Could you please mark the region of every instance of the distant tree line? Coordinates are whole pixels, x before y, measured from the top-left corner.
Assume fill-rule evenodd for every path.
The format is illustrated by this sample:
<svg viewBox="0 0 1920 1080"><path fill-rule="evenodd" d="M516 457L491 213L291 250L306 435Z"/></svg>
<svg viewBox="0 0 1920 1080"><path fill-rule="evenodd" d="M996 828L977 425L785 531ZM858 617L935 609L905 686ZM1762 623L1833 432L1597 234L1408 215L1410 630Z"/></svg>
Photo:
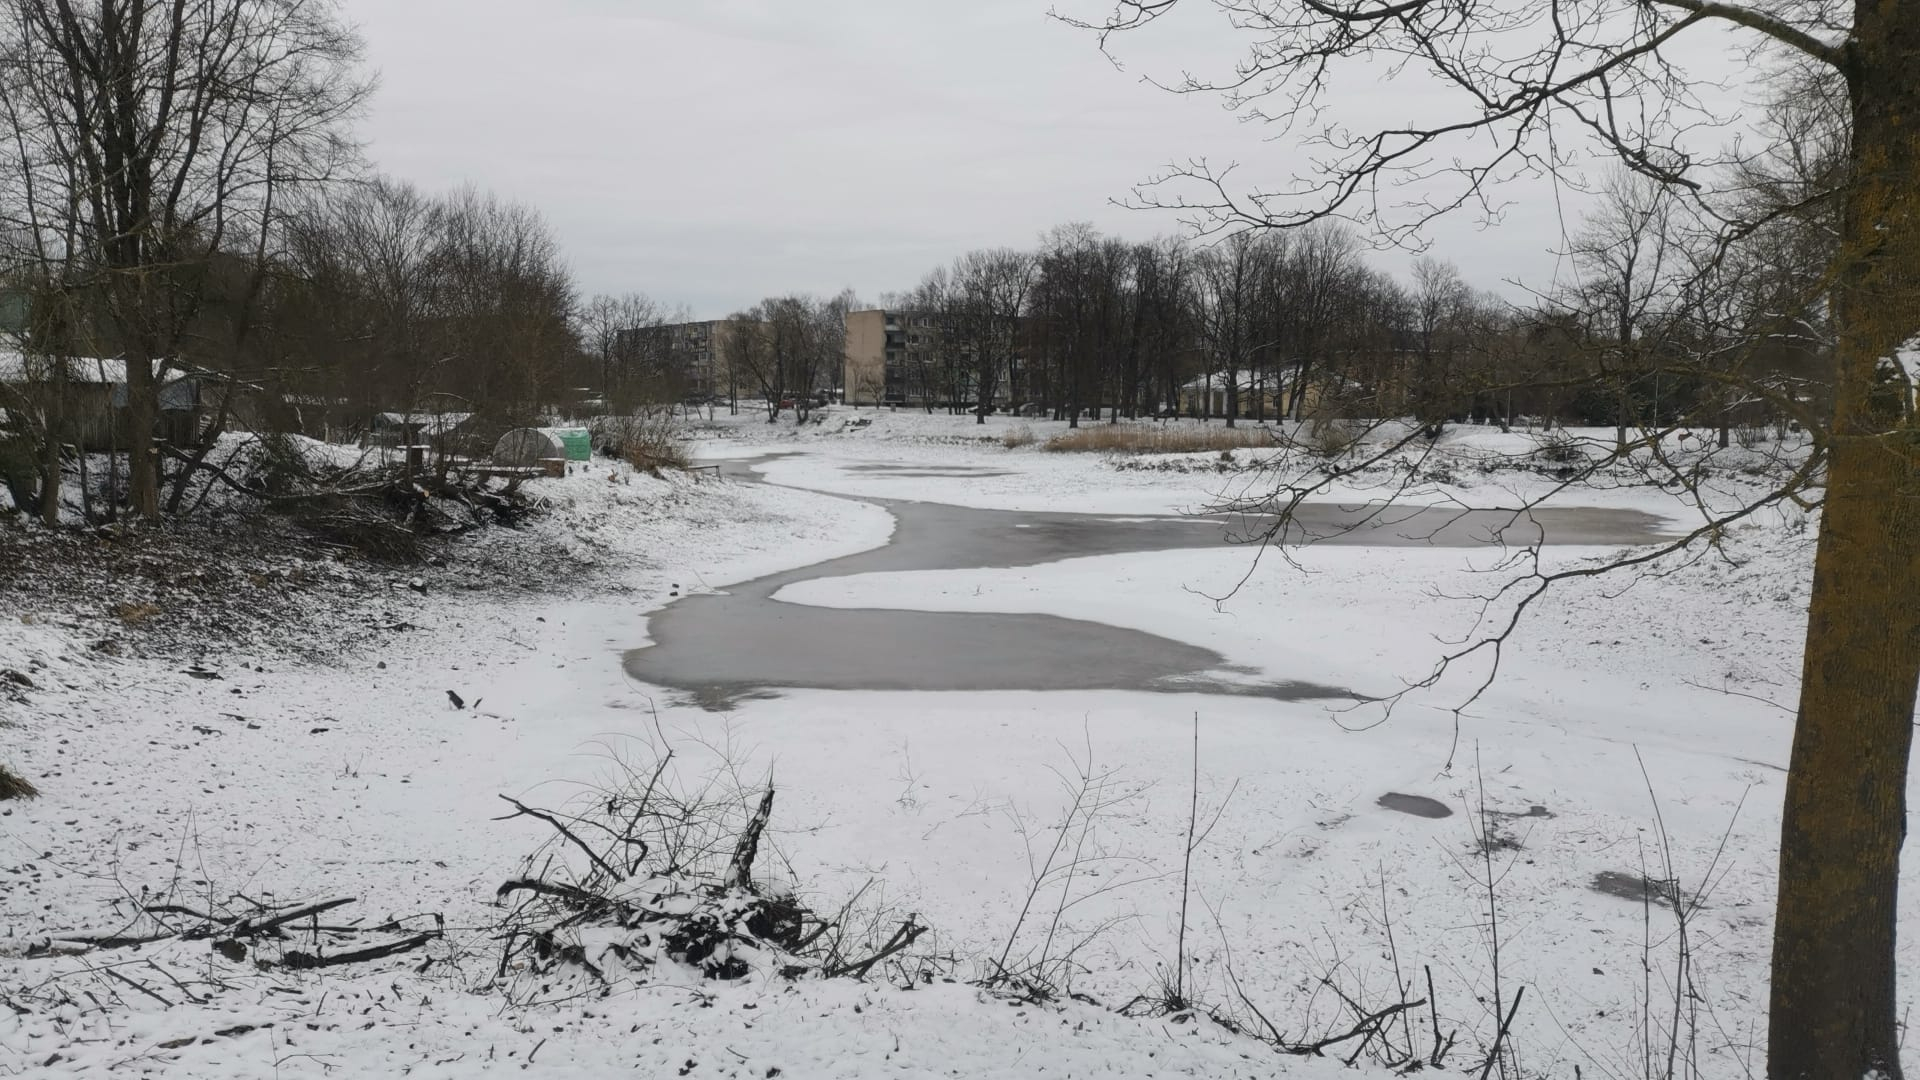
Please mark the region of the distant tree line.
<svg viewBox="0 0 1920 1080"><path fill-rule="evenodd" d="M1516 301L1470 286L1452 263L1422 256L1404 281L1370 266L1357 235L1332 220L1297 229L1230 232L1201 241L1171 238L1129 243L1079 223L1052 229L1035 249L972 251L885 302L922 327L891 359L886 387L847 388L855 401L891 400L981 415L1007 405L1070 422L1181 414L1233 423L1331 416L1408 417L1436 436L1450 423L1547 423L1635 428L1683 423L1729 432L1735 426L1789 422L1818 399L1828 358L1822 303L1808 282L1821 272L1829 232L1816 204L1769 216L1756 240L1731 251L1676 198L1624 171L1601 184L1589 213L1564 254L1568 281Z"/></svg>
<svg viewBox="0 0 1920 1080"><path fill-rule="evenodd" d="M774 296L717 323L696 324L642 295L579 297L553 233L536 212L472 188L433 194L370 173L352 133L367 94L359 41L327 0L98 0L0 0L0 101L10 136L0 142L0 403L0 476L16 507L57 522L76 465L86 517L174 512L221 436L234 429L358 436L385 413L405 431L446 431L451 417L477 436L562 415L624 414L679 402L754 399L804 415L828 391L984 414L1011 405L1069 422L1184 413L1230 423L1343 415L1412 417L1433 434L1461 420L1604 424L1619 430L1679 422L1716 427L1792 420L1820 396L1830 339L1817 282L1831 250L1833 206L1801 195L1823 190L1832 152L1788 153L1744 164L1757 222L1734 248L1667 191L1625 175L1609 181L1566 253L1570 282L1515 303L1469 287L1450 263L1422 259L1405 282L1369 266L1357 236L1330 219L1306 228L1130 243L1077 223L1049 230L1035 248L970 251L885 303L912 319L878 386L842 386L851 297ZM1768 113L1781 145L1819 149L1837 103L1808 92ZM88 451L104 449L107 475L87 476Z"/></svg>

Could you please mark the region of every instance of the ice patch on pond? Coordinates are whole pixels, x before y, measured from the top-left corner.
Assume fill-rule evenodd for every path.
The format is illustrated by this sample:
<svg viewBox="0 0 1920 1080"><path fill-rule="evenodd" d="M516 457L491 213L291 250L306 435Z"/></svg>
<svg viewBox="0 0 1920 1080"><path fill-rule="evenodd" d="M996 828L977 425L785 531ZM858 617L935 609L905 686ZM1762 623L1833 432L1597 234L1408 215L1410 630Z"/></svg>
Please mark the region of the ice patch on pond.
<svg viewBox="0 0 1920 1080"><path fill-rule="evenodd" d="M1395 812L1428 819L1442 819L1452 816L1453 812L1448 806L1437 800L1424 796L1395 792L1389 792L1377 798L1377 805Z"/></svg>

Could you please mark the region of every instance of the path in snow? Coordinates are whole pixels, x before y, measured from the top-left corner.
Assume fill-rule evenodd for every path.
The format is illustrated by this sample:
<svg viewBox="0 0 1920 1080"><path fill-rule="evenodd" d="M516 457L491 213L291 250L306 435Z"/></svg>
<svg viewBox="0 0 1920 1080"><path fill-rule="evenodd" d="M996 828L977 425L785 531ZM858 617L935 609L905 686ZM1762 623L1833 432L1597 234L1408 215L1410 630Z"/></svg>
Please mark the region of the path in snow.
<svg viewBox="0 0 1920 1080"><path fill-rule="evenodd" d="M1242 544L1263 524L1250 518L1097 515L972 509L938 503L862 499L886 509L898 522L890 542L883 547L743 583L723 593L687 597L652 617L653 645L628 653L626 670L637 679L687 693L710 709L783 688L946 691L1013 690L1124 690L1217 693L1291 700L1356 698L1352 690L1297 680L1264 681L1254 669L1229 664L1215 651L1131 629L1049 615L816 607L775 601L774 593L797 582L865 573L1023 567L1081 557ZM1495 543L1634 544L1658 540L1658 518L1630 510L1556 507L1521 516L1507 510L1305 505L1296 514L1287 540L1379 546L1477 546ZM725 463L725 471L736 478L754 479L753 461ZM938 471L946 477L966 468L956 465Z"/></svg>

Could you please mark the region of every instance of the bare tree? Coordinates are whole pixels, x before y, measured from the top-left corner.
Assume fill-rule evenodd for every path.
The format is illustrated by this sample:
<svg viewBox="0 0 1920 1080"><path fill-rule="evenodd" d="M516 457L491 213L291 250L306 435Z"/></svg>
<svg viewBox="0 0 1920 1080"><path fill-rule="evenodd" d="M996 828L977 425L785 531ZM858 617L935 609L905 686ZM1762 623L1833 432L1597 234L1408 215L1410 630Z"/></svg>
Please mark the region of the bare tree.
<svg viewBox="0 0 1920 1080"><path fill-rule="evenodd" d="M284 397L340 403L364 421L379 411L426 414L471 413L497 426L527 423L554 407L577 404L578 389L600 372L580 365L572 284L550 230L536 212L469 189L436 197L388 180L377 180L305 205L292 225L266 305L271 330L256 348L270 363L261 378Z"/></svg>
<svg viewBox="0 0 1920 1080"><path fill-rule="evenodd" d="M1599 203L1574 238L1568 253L1579 278L1567 307L1584 315L1606 345L1597 352L1598 374L1608 384L1615 402L1616 447L1627 446L1629 428L1640 426L1632 390L1638 377L1659 378L1650 355L1662 349L1666 329L1678 314L1678 296L1687 268L1676 230L1674 201L1657 182L1622 167L1608 176L1601 187Z"/></svg>
<svg viewBox="0 0 1920 1080"><path fill-rule="evenodd" d="M343 135L368 86L355 75L361 44L326 0L124 0L5 0L0 5L0 91L14 129L4 166L21 178L6 216L32 233L44 267L59 267L58 289L91 296L86 308L102 338L126 358L130 495L135 512L152 518L161 510L154 434L164 365L179 349L184 328L199 315L206 266L215 254L271 231L292 187L329 181L353 166L357 151Z"/></svg>
<svg viewBox="0 0 1920 1080"><path fill-rule="evenodd" d="M1019 322L1024 315L1035 272L1035 259L1026 253L1004 248L970 252L956 259L950 270L942 276L936 318L942 348L966 367L967 378L954 380L954 402L971 396L977 423L982 424L1010 379L1019 343Z"/></svg>
<svg viewBox="0 0 1920 1080"><path fill-rule="evenodd" d="M1167 239L1135 246L1134 284L1139 331L1135 350L1139 363L1129 388L1150 408L1177 408L1180 387L1193 349L1194 326L1189 296L1195 265L1193 253L1181 239Z"/></svg>
<svg viewBox="0 0 1920 1080"><path fill-rule="evenodd" d="M1218 246L1201 251L1195 258L1193 276L1195 323L1209 359L1208 374L1217 375L1223 388L1226 426L1233 428L1242 412L1241 394L1252 380L1254 357L1273 347L1272 324L1262 318L1269 312L1264 300L1277 285L1272 246L1251 232L1235 233Z"/></svg>
<svg viewBox="0 0 1920 1080"><path fill-rule="evenodd" d="M769 424L777 422L783 388L783 377L771 327L764 317L768 301L750 310L733 314L726 321L726 332L721 340L722 360L732 383L745 385L758 391L767 410Z"/></svg>
<svg viewBox="0 0 1920 1080"><path fill-rule="evenodd" d="M1743 35L1760 71L1785 61L1845 85L1845 167L1836 171L1837 237L1822 283L1833 325L1831 408L1809 416L1815 454L1762 502L1798 496L1824 468L1824 492L1800 698L1783 818L1771 988L1768 1073L1777 1080L1900 1076L1895 969L1896 899L1920 654L1920 458L1911 354L1920 338L1920 143L1910 119L1920 113L1920 12L1904 2L1842 4L1824 0L1571 0L1545 5L1506 0L1465 5L1444 0L1213 0L1250 47L1227 80L1184 79L1179 90L1224 93L1232 104L1315 142L1314 170L1300 183L1250 191L1205 162L1175 169L1141 191L1141 204L1179 208L1203 227L1300 225L1341 215L1370 223L1387 237L1408 238L1434 216L1464 207L1491 218L1501 210L1502 180L1566 168L1574 135L1694 206L1730 247L1806 201L1751 212L1733 163L1688 146L1691 130L1715 118L1700 104L1676 46L1720 30ZM1333 119L1330 74L1386 64L1421 95L1412 122L1358 131ZM1201 0L1124 0L1105 18L1086 20L1109 46L1117 32L1142 28ZM1807 415L1806 402L1775 393L1779 407ZM1702 508L1708 530L1725 525L1727 515Z"/></svg>
<svg viewBox="0 0 1920 1080"><path fill-rule="evenodd" d="M1454 361L1459 342L1471 316L1473 297L1455 265L1423 257L1413 263L1413 285L1409 300L1418 366L1411 377L1409 412L1423 423L1428 438L1438 438L1454 410L1454 401L1458 391Z"/></svg>
<svg viewBox="0 0 1920 1080"><path fill-rule="evenodd" d="M1306 224L1288 247L1288 257L1281 271L1287 279L1287 302L1283 315L1284 340L1291 355L1286 408L1289 419L1301 421L1310 386L1338 374L1335 349L1342 323L1367 274L1358 260L1359 240L1352 232L1334 222L1322 220Z"/></svg>
<svg viewBox="0 0 1920 1080"><path fill-rule="evenodd" d="M606 412L623 415L643 404L668 404L684 396L690 389L684 356L679 355L673 335L664 332L669 324L669 313L657 302L644 294L632 292L617 296L598 294L581 305L575 316L576 332L597 377L598 394ZM687 321L675 316L673 322Z"/></svg>

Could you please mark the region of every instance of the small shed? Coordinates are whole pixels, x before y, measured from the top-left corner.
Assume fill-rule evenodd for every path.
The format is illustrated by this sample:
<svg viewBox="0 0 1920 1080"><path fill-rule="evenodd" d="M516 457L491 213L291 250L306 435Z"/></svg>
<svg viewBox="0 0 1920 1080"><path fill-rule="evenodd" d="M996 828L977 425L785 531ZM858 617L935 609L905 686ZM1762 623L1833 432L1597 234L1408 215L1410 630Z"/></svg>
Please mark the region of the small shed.
<svg viewBox="0 0 1920 1080"><path fill-rule="evenodd" d="M426 443L444 449L467 437L473 414L464 412L427 413L423 412L381 412L374 415L369 428L369 438L375 445L388 446L409 445Z"/></svg>
<svg viewBox="0 0 1920 1080"><path fill-rule="evenodd" d="M128 404L127 365L123 359L36 356L30 357L16 351L0 351L0 399L15 407L17 412L43 416L56 409L65 414L69 438L87 452L102 452L124 448L128 444L127 409ZM197 435L202 409L202 373L182 369L166 361L156 362L158 409L155 436L177 443L191 442Z"/></svg>
<svg viewBox="0 0 1920 1080"><path fill-rule="evenodd" d="M589 431L584 428L518 428L508 432L495 443L492 457L497 464L529 467L538 466L542 461L554 459L583 462L591 459L591 440Z"/></svg>

